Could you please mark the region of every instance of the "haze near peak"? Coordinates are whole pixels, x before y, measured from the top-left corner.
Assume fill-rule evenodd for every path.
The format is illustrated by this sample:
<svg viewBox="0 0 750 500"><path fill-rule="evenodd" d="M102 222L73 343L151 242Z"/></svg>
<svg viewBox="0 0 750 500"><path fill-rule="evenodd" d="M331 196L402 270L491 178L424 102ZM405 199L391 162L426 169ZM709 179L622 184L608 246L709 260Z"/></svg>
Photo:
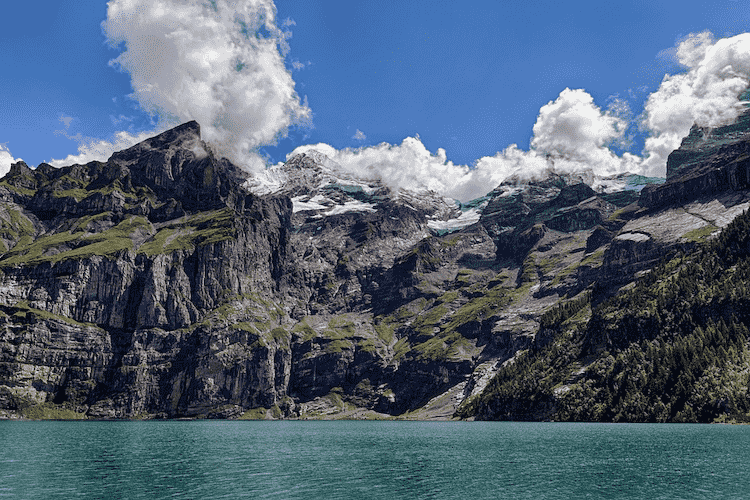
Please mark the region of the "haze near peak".
<svg viewBox="0 0 750 500"><path fill-rule="evenodd" d="M273 143L287 132L289 126L309 120L311 110L298 98L292 78L284 63L284 55L288 49L286 34L277 25L275 4L269 0L233 1L113 0L108 3L107 18L102 26L110 44L123 47L123 52L109 64L130 74L133 88L132 96L142 108L158 118L157 129L191 120L201 123L203 139L210 143L215 152L252 171L264 168L266 164L257 153L258 147Z"/></svg>

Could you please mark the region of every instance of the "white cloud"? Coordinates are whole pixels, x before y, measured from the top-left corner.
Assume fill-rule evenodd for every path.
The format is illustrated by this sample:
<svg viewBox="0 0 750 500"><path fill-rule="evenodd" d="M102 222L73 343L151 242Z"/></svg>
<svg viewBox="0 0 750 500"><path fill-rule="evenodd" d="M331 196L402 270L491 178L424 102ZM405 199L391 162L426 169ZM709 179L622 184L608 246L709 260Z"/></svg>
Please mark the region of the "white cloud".
<svg viewBox="0 0 750 500"><path fill-rule="evenodd" d="M294 82L284 63L284 55L288 49L286 39L290 34L281 30L276 23L276 10L272 0L214 0L209 3L201 0L112 0L108 3L107 18L102 25L110 43L116 46L124 43L124 51L110 64L131 74L132 96L147 111L158 116L160 125L171 125L193 119L201 123L202 138L210 143L215 152L250 170L257 170L265 167L265 162L256 152L259 147L274 143L286 134L290 125L307 123L312 115L306 104L301 102L294 88Z"/></svg>
<svg viewBox="0 0 750 500"><path fill-rule="evenodd" d="M681 141L688 133L693 124L708 127L714 127L730 123L744 109L737 96L747 88L750 80L750 32L716 41L709 31L690 35L677 45L676 54L679 63L689 68L686 73L665 76L658 90L650 95L645 107L644 126L651 134L646 140L644 152L644 166L647 173L664 176L667 156L680 145Z"/></svg>
<svg viewBox="0 0 750 500"><path fill-rule="evenodd" d="M620 129L621 135L612 141L612 145L615 145L624 150L628 150L632 147L635 136L635 131L629 126L633 120L633 112L628 102L616 94L608 98L608 102L606 114L618 118L623 125Z"/></svg>
<svg viewBox="0 0 750 500"><path fill-rule="evenodd" d="M74 119L73 117L67 116L61 114L59 118L59 121L63 123L65 126L65 130L69 129L71 124Z"/></svg>
<svg viewBox="0 0 750 500"><path fill-rule="evenodd" d="M606 113L619 119L627 123L632 117L632 111L628 102L620 97L618 93L609 97L607 101L608 103Z"/></svg>
<svg viewBox="0 0 750 500"><path fill-rule="evenodd" d="M84 137L79 134L74 136L68 136L69 139L75 140L79 143L78 150L78 154L70 155L63 159L54 159L47 162L57 168L74 164L85 164L91 161L106 161L115 152L126 149L160 132L162 130L155 130L153 131L145 131L135 135L125 131L116 132L111 140L107 140Z"/></svg>
<svg viewBox="0 0 750 500"><path fill-rule="evenodd" d="M132 123L134 119L134 117L130 116L126 116L122 114L118 116L110 115L110 120L113 126L117 126L122 124L125 123Z"/></svg>
<svg viewBox="0 0 750 500"><path fill-rule="evenodd" d="M288 157L310 150L317 150L336 162L346 171L360 178L379 179L394 189L403 188L414 190L430 189L451 198L467 201L485 195L507 178L514 175L525 178L538 176L549 170L561 172L577 172L588 171L602 175L606 175L627 171L638 172L640 159L630 154L618 156L608 149L607 143L620 138L626 125L625 121L614 114L603 113L594 103L591 96L582 90L565 89L557 99L542 107L534 129L531 151L523 151L514 144L492 156L480 158L472 167L455 164L448 160L444 149L438 149L436 154L431 153L417 137L406 138L400 145L380 144L376 146L337 150L326 143L298 147Z"/></svg>
<svg viewBox="0 0 750 500"><path fill-rule="evenodd" d="M532 147L539 151L555 156L570 158L585 158L591 155L592 151L600 148L613 139L617 138L626 124L616 117L604 114L593 102L593 98L582 89L571 90L567 88L560 93L556 100L542 106L533 129L534 136L531 142Z"/></svg>
<svg viewBox="0 0 750 500"><path fill-rule="evenodd" d="M309 60L307 63L300 62L299 60L295 59L291 61L291 64L294 70L298 71L304 69L306 65L310 64Z"/></svg>
<svg viewBox="0 0 750 500"><path fill-rule="evenodd" d="M17 159L13 157L6 144L0 143L0 177L5 176L9 171L12 164L22 160L19 158Z"/></svg>
<svg viewBox="0 0 750 500"><path fill-rule="evenodd" d="M75 137L71 137L68 132L70 128L71 124L75 119L75 118L65 115L61 113L58 119L60 122L64 124L64 129L60 130L55 130L53 135L61 135L66 137L70 139L75 139Z"/></svg>
<svg viewBox="0 0 750 500"><path fill-rule="evenodd" d="M627 153L621 157L616 155L607 147L610 143L620 140L629 123L619 115L626 111L620 103L615 105L609 112L605 113L594 104L592 96L580 88L573 90L565 88L557 98L542 107L533 129L532 147L538 154L542 154L557 171L574 171L591 170L600 175L607 175L629 171L639 170L637 157Z"/></svg>
<svg viewBox="0 0 750 500"><path fill-rule="evenodd" d="M678 63L677 52L677 47L669 47L671 48L664 49L660 51L656 54L656 59L661 62L673 64Z"/></svg>
<svg viewBox="0 0 750 500"><path fill-rule="evenodd" d="M688 69L685 73L666 75L658 90L650 95L645 106L642 126L650 135L646 138L643 158L629 153L617 155L608 147L614 143L625 147L632 138L626 135L632 113L625 101L614 97L606 111L601 110L586 91L566 89L554 100L541 107L534 127L530 151L523 151L514 144L494 155L481 158L471 167L451 163L442 148L435 154L430 153L418 138L407 138L399 145L383 144L355 149L336 150L330 146L321 144L298 148L293 154L305 149L318 149L355 175L379 178L391 186L412 189L431 189L445 195L465 201L485 194L510 176L533 177L550 170L561 172L589 172L600 175L628 172L664 176L667 157L688 133L692 125L714 127L730 123L744 108L738 97L750 84L750 32L716 41L708 31L688 36L674 48L660 53L661 58L673 58ZM648 90L640 87L637 93Z"/></svg>
<svg viewBox="0 0 750 500"><path fill-rule="evenodd" d="M427 189L442 193L461 192L460 186L471 170L466 166L456 165L447 160L445 151L440 148L436 154L431 154L417 137L406 137L399 146L382 143L375 146L352 149L348 148L338 150L327 144L306 145L296 148L286 158L311 150L317 150L336 162L347 172L364 179L379 179L394 189L404 188L417 191Z"/></svg>
<svg viewBox="0 0 750 500"><path fill-rule="evenodd" d="M358 129L357 129L355 134L351 138L359 141L363 141L366 139L366 135L363 132Z"/></svg>

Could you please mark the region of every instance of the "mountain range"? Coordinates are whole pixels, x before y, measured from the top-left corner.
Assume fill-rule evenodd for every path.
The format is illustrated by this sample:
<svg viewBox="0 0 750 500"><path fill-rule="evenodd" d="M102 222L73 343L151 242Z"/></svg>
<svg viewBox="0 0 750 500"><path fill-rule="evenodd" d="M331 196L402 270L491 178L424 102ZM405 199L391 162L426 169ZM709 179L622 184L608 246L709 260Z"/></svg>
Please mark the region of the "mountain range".
<svg viewBox="0 0 750 500"><path fill-rule="evenodd" d="M432 192L398 189L379 180L353 177L324 154L311 150L253 176L213 153L191 121L111 156L108 161L58 168L15 163L0 185L0 418L80 418L105 419L198 418L351 418L649 421L743 421L750 416L747 291L750 247L750 114L745 113L729 126L712 129L694 127L668 161L666 180L630 174L602 177L591 172L546 172L533 178L513 176L478 199L464 204Z"/></svg>

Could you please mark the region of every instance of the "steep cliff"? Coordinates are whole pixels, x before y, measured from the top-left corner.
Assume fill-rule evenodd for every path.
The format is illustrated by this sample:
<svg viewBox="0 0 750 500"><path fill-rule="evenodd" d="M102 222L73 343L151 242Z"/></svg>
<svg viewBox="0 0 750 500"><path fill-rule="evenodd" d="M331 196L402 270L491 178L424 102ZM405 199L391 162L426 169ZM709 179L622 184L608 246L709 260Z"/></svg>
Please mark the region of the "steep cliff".
<svg viewBox="0 0 750 500"><path fill-rule="evenodd" d="M709 128L693 126L688 136L684 138L679 148L670 154L667 163L667 182L659 186L649 186L643 190L639 203L642 207L652 208L675 206L728 191L740 191L750 189L750 110L746 110L731 124L716 128Z"/></svg>
<svg viewBox="0 0 750 500"><path fill-rule="evenodd" d="M18 162L0 183L2 234L0 309L3 328L0 340L0 406L9 415L67 411L93 418L224 417L275 415L286 417L407 412L430 407L424 415L449 417L465 396L482 388L494 368L533 341L537 316L563 293L581 287L574 279L558 280L554 272L564 270L571 276L584 253L565 254L555 246L560 240L583 251L592 220L570 214L594 209L597 222L614 209L580 182L552 180L527 219L518 222L529 235L529 244L505 263L498 261L497 240L480 220L493 196L463 206L430 192L394 191L378 181L351 178L320 154L311 152L267 171L265 179L250 179L231 163L216 158L201 140L198 124L191 122L114 155L107 161L56 169L44 164L33 170Z"/></svg>
<svg viewBox="0 0 750 500"><path fill-rule="evenodd" d="M750 203L744 191L722 191L681 205L647 206L661 180L626 174L610 177L550 172L537 179L511 178L483 197L463 205L428 191L394 190L377 179L356 179L319 152L309 151L254 177L215 155L201 139L198 123L190 122L113 155L110 160L56 169L43 163L34 170L18 162L0 184L0 417L196 418L451 418L459 407L465 416L493 378L530 352L557 346L564 324L583 328L593 305L604 301L671 252L686 251L724 227ZM480 410L480 415L521 415L541 419L558 405L551 395L546 407L514 402L515 409Z"/></svg>
<svg viewBox="0 0 750 500"><path fill-rule="evenodd" d="M225 309L249 296L275 296L290 250L289 232L293 204L286 198L260 198L238 188L245 175L225 160L217 160L200 139L198 123L191 122L116 154L106 163L95 162L58 169L43 165L33 170L19 162L1 183L3 240L8 250L1 256L2 290L0 294L3 328L0 341L1 388L10 410L44 402L66 403L95 417L132 417L139 414L188 415L217 407L217 403L252 405L276 401L275 378L289 372L289 357L282 352L289 339L278 340L252 327L232 325ZM269 304L256 316L273 327L277 312ZM236 364L224 359L236 350ZM202 365L213 367L202 376Z"/></svg>
<svg viewBox="0 0 750 500"><path fill-rule="evenodd" d="M503 366L482 394L466 401L457 414L480 419L660 422L745 422L750 420L750 381L747 370L750 337L747 310L750 187L747 168L750 115L746 112L730 125L715 129L693 128L678 150L669 157L667 182L643 187L639 202L618 210L589 236L587 253L598 247L603 263L594 272L591 293L560 303L542 314L536 339L532 347Z"/></svg>

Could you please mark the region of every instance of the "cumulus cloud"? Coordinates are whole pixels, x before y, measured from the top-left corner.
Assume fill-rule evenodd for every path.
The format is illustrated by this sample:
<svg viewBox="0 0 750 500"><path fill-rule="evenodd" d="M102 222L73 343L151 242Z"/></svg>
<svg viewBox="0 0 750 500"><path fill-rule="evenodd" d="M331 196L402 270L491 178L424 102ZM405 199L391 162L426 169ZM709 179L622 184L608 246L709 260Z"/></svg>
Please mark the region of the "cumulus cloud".
<svg viewBox="0 0 750 500"><path fill-rule="evenodd" d="M292 125L309 123L311 111L294 90L294 81L284 63L290 32L281 29L296 24L290 19L277 25L273 0L110 0L103 28L111 44L124 50L111 64L132 76L133 96L142 108L158 117L158 129L195 118L201 124L203 136L216 152L251 171L260 172L266 161L256 152L261 146L275 143ZM684 73L665 76L658 90L647 99L641 126L651 135L646 138L643 158L629 153L615 154L609 146L627 148L631 137L626 134L632 115L626 101L617 98L603 111L583 89L566 89L540 109L528 152L513 144L491 156L482 157L470 167L449 161L443 148L431 153L417 137L405 138L401 143L338 150L324 143L299 147L290 156L313 148L324 153L353 175L380 179L393 188L428 189L465 201L485 194L510 176L532 177L549 170L561 172L589 171L603 176L629 171L664 176L666 159L693 125L715 126L731 122L743 108L737 97L748 85L750 70L750 33L716 41L709 32L690 35L667 53L687 69ZM101 159L142 139L121 131L110 141L80 140L79 154L52 163L59 165ZM352 139L364 140L367 136L358 129ZM297 71L305 65L295 60L290 65Z"/></svg>
<svg viewBox="0 0 750 500"><path fill-rule="evenodd" d="M678 44L675 54L679 63L687 68L687 72L674 75L666 75L657 91L651 94L646 102L643 125L650 133L645 142L644 157L644 170L653 175L665 175L666 160L669 154L680 145L681 141L688 133L693 124L705 127L714 127L730 123L744 108L738 97L747 88L750 81L750 32L716 41L709 31L690 35Z"/></svg>
<svg viewBox="0 0 750 500"><path fill-rule="evenodd" d="M352 137L352 139L362 141L366 139L366 136L363 132L358 129L357 129L355 133Z"/></svg>
<svg viewBox="0 0 750 500"><path fill-rule="evenodd" d="M635 136L635 127L632 126L633 118L633 113L629 103L620 97L618 93L609 97L607 101L607 106L606 113L611 116L618 118L623 126L620 130L620 135L612 140L611 144L618 147L623 150L627 150L631 148L633 144Z"/></svg>
<svg viewBox="0 0 750 500"><path fill-rule="evenodd" d="M565 88L557 98L542 107L533 129L532 148L537 154L543 154L555 169L561 171L572 171L591 170L600 175L608 175L640 169L637 157L627 153L619 157L609 149L608 145L621 139L629 123L619 115L624 111L622 104L615 105L610 112L604 112L594 104L592 96L580 88L573 90Z"/></svg>
<svg viewBox="0 0 750 500"><path fill-rule="evenodd" d="M78 153L74 155L69 155L63 159L54 159L47 162L56 168L77 164L85 164L91 161L106 161L114 153L128 148L164 130L157 130L155 131L146 131L136 134L124 131L117 132L110 140L97 139L83 136L79 134L67 137L78 142Z"/></svg>
<svg viewBox="0 0 750 500"><path fill-rule="evenodd" d="M308 123L311 113L305 102L301 102L294 88L294 82L284 63L289 32L284 32L277 26L275 5L270 0L112 0L108 4L107 17L102 26L111 44L125 50L109 64L130 74L133 91L132 97L148 112L158 116L160 125L171 125L193 119L200 123L203 139L210 143L214 151L241 166L257 171L265 166L265 161L256 153L259 147L274 143L286 134L291 125Z"/></svg>
<svg viewBox="0 0 750 500"><path fill-rule="evenodd" d="M673 59L687 69L682 73L665 76L659 88L647 98L641 126L647 135L642 157L628 153L618 155L609 148L614 145L627 149L633 137L627 134L633 114L625 100L614 97L605 111L599 108L588 93L581 89L564 89L555 100L543 105L534 126L530 149L526 152L514 144L494 155L481 158L471 167L450 162L441 148L436 154L430 153L418 138L407 138L399 145L382 144L372 147L338 150L326 145L312 145L354 174L379 178L391 186L413 189L429 189L465 201L484 194L512 175L526 178L540 175L549 170L560 172L590 172L601 176L627 172L664 176L667 156L677 148L692 126L714 127L731 123L746 106L738 97L750 85L750 32L716 41L709 31L690 35L673 48L660 53L659 57Z"/></svg>
<svg viewBox="0 0 750 500"><path fill-rule="evenodd" d="M587 158L596 150L620 135L620 131L626 124L616 117L604 114L593 102L593 97L581 89L573 90L566 88L555 101L550 102L542 107L533 129L534 136L531 142L533 148L555 156L569 158Z"/></svg>
<svg viewBox="0 0 750 500"><path fill-rule="evenodd" d="M557 98L542 107L533 130L532 147L528 152L513 144L492 156L482 157L471 166L455 164L447 159L446 151L441 148L434 154L427 149L418 137L407 137L399 146L384 143L374 146L338 150L327 144L306 145L295 149L287 158L312 149L321 152L339 164L345 171L362 178L379 179L393 188L416 190L428 189L453 198L466 201L485 195L508 177L515 176L526 178L535 177L551 170L559 172L576 172L587 171L603 175L638 170L640 158L629 154L618 156L608 149L607 144L620 138L627 123L615 114L604 112L593 103L593 98L583 90L565 89Z"/></svg>
<svg viewBox="0 0 750 500"><path fill-rule="evenodd" d="M113 126L118 126L124 123L131 123L134 121L134 117L130 116L126 116L122 114L118 116L110 115L110 120Z"/></svg>
<svg viewBox="0 0 750 500"><path fill-rule="evenodd" d="M432 154L423 144L418 137L406 137L399 146L383 143L370 147L337 149L327 144L322 143L298 147L287 156L287 158L312 150L322 153L340 165L344 171L364 179L379 179L394 189L403 188L413 190L429 189L441 193L452 192L456 183L460 184L462 180L469 172L469 167L454 164L447 160L445 149L438 149L437 154Z"/></svg>
<svg viewBox="0 0 750 500"><path fill-rule="evenodd" d="M13 157L6 144L0 143L0 177L5 176L9 172L11 164L15 163L22 160L20 158L16 159Z"/></svg>

